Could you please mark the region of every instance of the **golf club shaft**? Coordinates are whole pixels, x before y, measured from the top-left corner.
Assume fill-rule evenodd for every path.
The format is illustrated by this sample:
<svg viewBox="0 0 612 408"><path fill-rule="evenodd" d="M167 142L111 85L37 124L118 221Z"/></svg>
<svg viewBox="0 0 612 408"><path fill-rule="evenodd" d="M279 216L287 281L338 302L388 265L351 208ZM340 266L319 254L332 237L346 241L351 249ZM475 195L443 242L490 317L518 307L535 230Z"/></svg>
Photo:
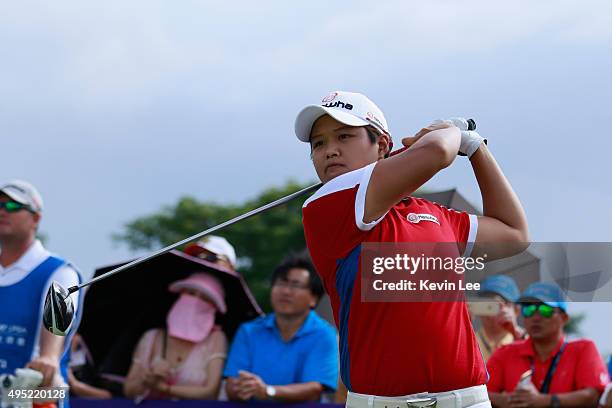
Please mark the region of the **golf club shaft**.
<svg viewBox="0 0 612 408"><path fill-rule="evenodd" d="M324 183L318 183L303 189L253 210L241 215L187 238L163 248L147 256L135 260L124 265L107 272L80 285L71 287L67 289L69 294L73 293L85 287L125 270L149 260L180 246L231 225L239 221L243 220L272 208L283 204L305 194L312 192L322 186ZM476 122L472 119L468 119L468 129L473 131L476 127ZM398 154L406 150L407 146L391 153L391 156Z"/></svg>
<svg viewBox="0 0 612 408"><path fill-rule="evenodd" d="M323 183L319 183L298 191L255 209L224 222L206 230L163 248L149 255L140 258L119 267L107 272L80 285L68 288L68 294L74 293L82 288L90 285L125 270L149 260L178 247L192 241L231 225L235 223L285 203L303 195L312 192L322 186Z"/></svg>

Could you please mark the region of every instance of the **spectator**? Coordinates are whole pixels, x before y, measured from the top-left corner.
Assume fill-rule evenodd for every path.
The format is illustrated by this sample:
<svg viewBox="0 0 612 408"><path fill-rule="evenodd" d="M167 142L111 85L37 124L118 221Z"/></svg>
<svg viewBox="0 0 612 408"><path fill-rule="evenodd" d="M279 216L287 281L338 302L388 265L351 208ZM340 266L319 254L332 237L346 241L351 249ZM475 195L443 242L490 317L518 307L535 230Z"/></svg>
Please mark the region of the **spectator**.
<svg viewBox="0 0 612 408"><path fill-rule="evenodd" d="M76 332L71 343L71 354L68 373L68 380L71 395L87 398L107 399L112 398L111 391L97 387L98 380L93 359L82 337Z"/></svg>
<svg viewBox="0 0 612 408"><path fill-rule="evenodd" d="M222 266L231 270L235 270L236 266L236 254L234 248L225 238L211 235L203 238L198 242L188 245L185 249L185 253L216 264Z"/></svg>
<svg viewBox="0 0 612 408"><path fill-rule="evenodd" d="M509 344L516 340L523 338L525 334L524 329L519 326L517 322L517 307L514 303L518 300L520 293L518 287L515 282L511 277L504 275L494 275L485 279L481 284L479 295L499 305L499 313L494 316L478 316L481 324L480 328L476 334L480 349L486 362L494 351L498 348L503 345Z"/></svg>
<svg viewBox="0 0 612 408"><path fill-rule="evenodd" d="M502 347L493 353L487 365L491 377L487 385L492 404L497 407L596 407L600 395L608 381L608 374L602 359L593 341L583 339L568 341L565 337L563 327L568 322L567 306L562 292L557 286L545 283L534 283L528 287L519 300L529 338Z"/></svg>
<svg viewBox="0 0 612 408"><path fill-rule="evenodd" d="M0 374L8 373L12 374L16 369L27 367L43 373L43 386L68 384L68 368L70 340L78 325L82 308L79 303L82 299L78 292L71 295L75 308L75 318L68 337L57 336L44 329L41 323L45 296L52 281L56 281L65 288L81 283L80 273L64 259L50 253L35 236L42 218L43 201L38 191L29 183L22 181L13 181L0 186L0 311ZM69 407L68 398L59 402L60 406Z"/></svg>
<svg viewBox="0 0 612 408"><path fill-rule="evenodd" d="M298 257L290 257L278 266L272 275L271 303L274 312L268 315L243 324L239 329L232 344L224 373L227 378L226 387L227 394L230 400L272 400L288 402L318 401L324 390L334 391L338 381L338 356L336 330L313 311L323 293L322 285L309 259Z"/></svg>
<svg viewBox="0 0 612 408"><path fill-rule="evenodd" d="M124 387L125 395L138 401L147 398L163 399L167 398L190 399L216 399L220 387L223 365L227 350L227 339L219 326L214 326L216 313L226 313L226 307L223 288L219 280L207 273L196 273L185 279L172 283L169 288L171 292L179 293L180 296L169 312L167 318L167 330L153 329L146 332L140 340L133 356L133 360Z"/></svg>

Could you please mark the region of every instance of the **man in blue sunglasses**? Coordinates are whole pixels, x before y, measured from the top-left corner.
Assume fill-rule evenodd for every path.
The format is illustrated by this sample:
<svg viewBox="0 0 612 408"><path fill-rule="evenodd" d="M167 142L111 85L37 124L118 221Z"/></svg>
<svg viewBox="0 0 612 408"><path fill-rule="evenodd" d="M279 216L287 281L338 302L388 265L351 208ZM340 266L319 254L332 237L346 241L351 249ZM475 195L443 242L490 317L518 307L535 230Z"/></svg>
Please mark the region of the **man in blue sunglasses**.
<svg viewBox="0 0 612 408"><path fill-rule="evenodd" d="M596 407L599 398L609 380L605 365L594 343L588 339L567 340L563 328L568 321L567 306L563 292L554 284L538 282L529 286L518 300L525 328L530 337L502 347L493 353L486 366L491 376L487 386L493 406L506 407Z"/></svg>

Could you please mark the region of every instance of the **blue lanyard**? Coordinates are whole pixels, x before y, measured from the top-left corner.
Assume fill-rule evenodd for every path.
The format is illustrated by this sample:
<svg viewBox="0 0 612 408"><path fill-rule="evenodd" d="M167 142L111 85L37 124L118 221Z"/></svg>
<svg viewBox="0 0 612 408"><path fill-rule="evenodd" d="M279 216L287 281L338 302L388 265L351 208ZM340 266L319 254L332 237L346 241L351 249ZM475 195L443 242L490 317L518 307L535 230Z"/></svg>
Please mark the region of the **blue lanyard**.
<svg viewBox="0 0 612 408"><path fill-rule="evenodd" d="M552 379L557 367L561 356L568 342L564 342L559 351L555 355L548 370L543 383L539 391L544 394L548 393ZM534 359L531 359L531 370L535 375L535 370Z"/></svg>

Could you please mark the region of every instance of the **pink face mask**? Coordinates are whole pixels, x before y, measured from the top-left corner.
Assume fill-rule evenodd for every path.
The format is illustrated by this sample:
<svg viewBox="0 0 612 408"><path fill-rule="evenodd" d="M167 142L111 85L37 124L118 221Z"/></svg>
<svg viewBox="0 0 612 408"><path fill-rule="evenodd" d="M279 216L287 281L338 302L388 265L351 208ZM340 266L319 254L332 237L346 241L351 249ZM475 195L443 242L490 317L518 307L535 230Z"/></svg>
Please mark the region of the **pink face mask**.
<svg viewBox="0 0 612 408"><path fill-rule="evenodd" d="M170 336L196 343L200 342L206 338L214 325L216 309L213 305L196 296L184 293L179 298L172 307L167 317L167 322L168 332Z"/></svg>

